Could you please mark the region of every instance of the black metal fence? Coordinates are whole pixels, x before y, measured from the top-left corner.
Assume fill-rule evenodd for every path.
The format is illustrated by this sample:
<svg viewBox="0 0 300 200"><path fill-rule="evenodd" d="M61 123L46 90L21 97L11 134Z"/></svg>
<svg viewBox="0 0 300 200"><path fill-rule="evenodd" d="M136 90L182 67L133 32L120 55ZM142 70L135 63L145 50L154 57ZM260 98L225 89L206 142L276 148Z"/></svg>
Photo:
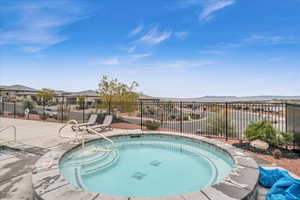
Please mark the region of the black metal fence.
<svg viewBox="0 0 300 200"><path fill-rule="evenodd" d="M144 101L131 103L125 102L114 102L108 103L81 101L71 103L62 98L61 100L54 103L48 104L44 102L34 102L33 105L23 102L0 102L0 116L8 117L60 122L65 122L71 119L74 119L80 122L86 122L91 114L98 113L113 113L118 121L128 123L138 128L143 128L146 121L155 121L159 126L161 130L168 131L172 131L196 134L212 135L216 137L244 139L244 131L251 122L266 120L272 123L273 127L280 131L289 131L298 134L300 133L300 107L292 104L278 103L228 102L209 103L193 102L148 102ZM29 108L30 114L25 116L25 108Z"/></svg>
<svg viewBox="0 0 300 200"><path fill-rule="evenodd" d="M287 125L287 131L290 132L294 133L294 146L296 142L300 147L300 105L298 104L287 104L287 113L286 117Z"/></svg>

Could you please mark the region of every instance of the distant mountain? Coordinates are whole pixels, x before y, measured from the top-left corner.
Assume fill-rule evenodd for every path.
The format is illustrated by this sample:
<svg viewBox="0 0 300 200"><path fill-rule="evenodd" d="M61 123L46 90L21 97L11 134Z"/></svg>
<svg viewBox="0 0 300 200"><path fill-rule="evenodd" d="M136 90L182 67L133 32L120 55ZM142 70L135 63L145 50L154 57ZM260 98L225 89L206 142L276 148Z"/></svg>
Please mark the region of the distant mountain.
<svg viewBox="0 0 300 200"><path fill-rule="evenodd" d="M153 97L145 95L143 96L147 96L148 99L159 99L162 101L174 101L193 102L222 102L226 101L229 102L248 101L282 101L293 100L300 101L300 96L272 96L268 95L262 96L247 96L243 97L231 96L207 96L192 98L178 98L158 97Z"/></svg>
<svg viewBox="0 0 300 200"><path fill-rule="evenodd" d="M162 101L169 101L196 102L223 102L227 101L228 102L249 101L299 101L300 103L300 96L280 96L272 95L250 96L239 97L235 96L207 96L192 98L177 98L159 97L155 97L143 94L144 93L139 93L139 97L140 99L149 100L153 100L158 99ZM61 90L55 90L56 95L83 96L98 96L97 92L93 90L89 90L78 92L68 92ZM12 85L10 86L0 85L0 90L22 91L25 91L36 92L40 90L35 89L22 85Z"/></svg>

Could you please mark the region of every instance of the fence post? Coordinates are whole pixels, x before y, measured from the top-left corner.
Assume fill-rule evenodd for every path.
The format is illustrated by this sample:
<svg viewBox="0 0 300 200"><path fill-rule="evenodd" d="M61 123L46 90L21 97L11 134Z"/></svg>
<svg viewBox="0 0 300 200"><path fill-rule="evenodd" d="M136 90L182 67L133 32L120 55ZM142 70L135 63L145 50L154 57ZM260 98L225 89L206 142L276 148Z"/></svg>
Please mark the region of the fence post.
<svg viewBox="0 0 300 200"><path fill-rule="evenodd" d="M3 98L2 100L2 115L4 115L5 104L4 103Z"/></svg>
<svg viewBox="0 0 300 200"><path fill-rule="evenodd" d="M285 131L288 132L288 105L289 104L285 103Z"/></svg>
<svg viewBox="0 0 300 200"><path fill-rule="evenodd" d="M63 122L64 118L63 120L64 114L64 97L62 97L61 110L61 120L62 124Z"/></svg>
<svg viewBox="0 0 300 200"><path fill-rule="evenodd" d="M82 104L83 108L82 106L83 110L83 112L82 115L83 113L82 117L83 121L82 119L83 123L85 123L85 98L82 103L83 105Z"/></svg>
<svg viewBox="0 0 300 200"><path fill-rule="evenodd" d="M111 114L111 101L109 101L109 103L108 107L109 105L108 110L109 114Z"/></svg>
<svg viewBox="0 0 300 200"><path fill-rule="evenodd" d="M226 102L225 105L225 129L226 141L228 141L228 102Z"/></svg>
<svg viewBox="0 0 300 200"><path fill-rule="evenodd" d="M183 104L184 103L180 102L180 131L182 134L183 130Z"/></svg>
<svg viewBox="0 0 300 200"><path fill-rule="evenodd" d="M43 98L43 122L45 119L45 114L46 116L45 109L45 100Z"/></svg>
<svg viewBox="0 0 300 200"><path fill-rule="evenodd" d="M140 127L142 131L143 129L143 103L144 102L140 101L140 113L141 111L140 116Z"/></svg>
<svg viewBox="0 0 300 200"><path fill-rule="evenodd" d="M16 102L15 100L13 106L14 104L14 118L16 118Z"/></svg>

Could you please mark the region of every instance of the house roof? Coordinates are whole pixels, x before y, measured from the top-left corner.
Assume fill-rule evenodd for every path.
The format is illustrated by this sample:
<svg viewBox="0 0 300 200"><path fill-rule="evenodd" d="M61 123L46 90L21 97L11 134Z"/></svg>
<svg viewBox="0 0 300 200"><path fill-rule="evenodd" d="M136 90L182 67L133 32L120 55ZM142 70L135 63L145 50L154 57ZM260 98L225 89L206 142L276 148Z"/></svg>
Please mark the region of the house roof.
<svg viewBox="0 0 300 200"><path fill-rule="evenodd" d="M92 97L97 97L100 95L96 92L98 91L90 90L84 90L86 91L74 92L73 92L64 96L69 97L75 97L79 96Z"/></svg>
<svg viewBox="0 0 300 200"><path fill-rule="evenodd" d="M26 92L24 91L29 92L37 92L38 90L25 86L21 85L13 85L9 86L0 86L0 90L11 91L21 91Z"/></svg>

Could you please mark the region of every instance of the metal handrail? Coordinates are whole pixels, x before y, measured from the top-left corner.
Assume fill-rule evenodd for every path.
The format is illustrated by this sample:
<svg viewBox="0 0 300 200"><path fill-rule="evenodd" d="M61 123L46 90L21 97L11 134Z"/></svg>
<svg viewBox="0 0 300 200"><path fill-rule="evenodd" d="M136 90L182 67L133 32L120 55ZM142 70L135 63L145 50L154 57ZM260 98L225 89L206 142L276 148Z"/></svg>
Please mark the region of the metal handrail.
<svg viewBox="0 0 300 200"><path fill-rule="evenodd" d="M75 130L76 134L75 139L78 139L78 127L79 123L75 120L71 120L69 121L62 126L58 131L59 136L63 138L72 139L73 139L72 137L68 137L63 135L61 132L66 126L73 124L75 124L76 128Z"/></svg>
<svg viewBox="0 0 300 200"><path fill-rule="evenodd" d="M108 138L104 135L90 128L87 127L83 129L90 132L91 132L101 137L107 141L111 143L112 147L111 149L99 148L98 146L97 150L104 152L111 152L115 150L116 149L116 145L115 144L112 140ZM75 124L76 128L75 129L76 134L75 137L76 140L80 140L78 132L78 127L79 123L75 120L70 120L60 128L58 132L60 137L69 139L73 139L75 138L65 136L61 134L62 130L67 126L71 124ZM83 137L81 138L82 148L86 147L85 146L85 138Z"/></svg>
<svg viewBox="0 0 300 200"><path fill-rule="evenodd" d="M15 143L17 139L16 138L16 127L14 125L10 125L0 130L0 133L10 128L13 128L14 130L14 141Z"/></svg>
<svg viewBox="0 0 300 200"><path fill-rule="evenodd" d="M85 128L85 130L89 131L101 137L107 141L111 143L112 148L111 149L99 148L98 146L97 150L104 152L111 152L115 150L116 148L116 146L114 142L110 139L104 135L99 132L98 132L93 129L89 128ZM83 137L82 144L84 148L84 139Z"/></svg>

